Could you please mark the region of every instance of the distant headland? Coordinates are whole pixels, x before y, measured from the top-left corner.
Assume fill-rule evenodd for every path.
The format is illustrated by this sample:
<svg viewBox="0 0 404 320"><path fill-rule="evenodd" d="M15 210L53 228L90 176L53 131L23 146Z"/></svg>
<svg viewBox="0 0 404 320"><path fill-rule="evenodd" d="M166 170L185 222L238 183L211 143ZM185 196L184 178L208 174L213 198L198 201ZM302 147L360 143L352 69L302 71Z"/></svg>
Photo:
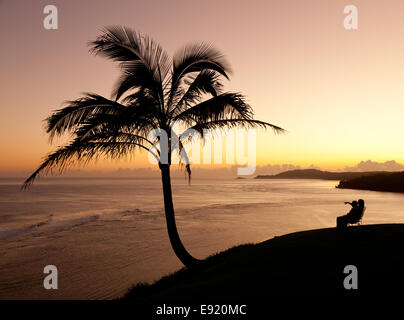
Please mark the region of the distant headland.
<svg viewBox="0 0 404 320"><path fill-rule="evenodd" d="M335 187L343 189L354 189L389 192L404 192L404 171L400 172L373 171L367 172L337 172L323 171L315 169L304 169L300 170L292 170L273 175L259 175L254 178L257 179L311 179L334 180L340 180L339 184Z"/></svg>
<svg viewBox="0 0 404 320"><path fill-rule="evenodd" d="M299 169L297 170L292 170L273 175L259 175L254 178L257 179L311 179L334 180L348 180L364 176L368 176L387 172L374 171L370 172L337 172L325 171L314 169Z"/></svg>
<svg viewBox="0 0 404 320"><path fill-rule="evenodd" d="M398 172L380 173L368 176L362 176L350 179L345 181L343 179L336 188L341 188L356 189L377 191L392 192L404 192L404 171L402 172Z"/></svg>

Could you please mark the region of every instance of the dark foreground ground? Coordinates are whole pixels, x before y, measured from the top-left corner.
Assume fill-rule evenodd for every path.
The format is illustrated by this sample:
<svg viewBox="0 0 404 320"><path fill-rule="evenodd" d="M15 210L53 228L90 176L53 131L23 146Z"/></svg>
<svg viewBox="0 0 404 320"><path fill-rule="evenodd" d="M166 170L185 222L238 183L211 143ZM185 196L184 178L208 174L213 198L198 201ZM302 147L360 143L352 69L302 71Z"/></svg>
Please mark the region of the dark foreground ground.
<svg viewBox="0 0 404 320"><path fill-rule="evenodd" d="M383 225L365 225L358 227L350 227L347 231L340 232L333 228L305 231L280 236L258 244L244 245L233 248L206 259L204 266L197 270L181 270L150 285L138 285L131 289L123 299L135 301L163 301L167 302L184 301L227 301L256 300L274 296L342 295L370 295L384 297L398 294L402 296L404 289L404 224L385 224ZM343 271L346 265L355 265L358 271L358 290L345 290L343 283L346 276Z"/></svg>

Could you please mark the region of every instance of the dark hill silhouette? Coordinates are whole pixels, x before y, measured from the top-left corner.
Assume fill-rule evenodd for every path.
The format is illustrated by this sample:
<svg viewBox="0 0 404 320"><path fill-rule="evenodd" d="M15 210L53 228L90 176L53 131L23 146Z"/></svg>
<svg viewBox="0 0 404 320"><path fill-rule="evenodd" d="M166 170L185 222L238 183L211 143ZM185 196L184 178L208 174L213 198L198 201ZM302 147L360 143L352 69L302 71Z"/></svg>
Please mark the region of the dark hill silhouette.
<svg viewBox="0 0 404 320"><path fill-rule="evenodd" d="M140 284L131 289L124 298L135 302L166 301L174 302L185 301L218 301L225 299L229 301L254 301L262 299L268 300L269 296L346 295L358 294L391 295L401 291L404 284L404 275L402 271L404 266L404 224L379 224L377 225L363 225L359 228L340 233L335 228L319 229L293 233L274 238L261 243L244 245L230 249L205 260L206 266L198 270L183 269L158 281L152 285ZM344 275L343 270L346 265L354 265L358 268L359 280L358 290L345 290L343 286Z"/></svg>
<svg viewBox="0 0 404 320"><path fill-rule="evenodd" d="M368 176L377 174L382 172L337 172L323 171L315 169L299 169L297 170L293 170L287 171L274 175L259 175L254 178L259 179L312 179L335 180L348 180L364 176Z"/></svg>
<svg viewBox="0 0 404 320"><path fill-rule="evenodd" d="M365 190L379 191L392 192L404 192L404 170L403 172L383 173L379 173L374 175L358 177L343 181L342 180L336 188L360 189Z"/></svg>

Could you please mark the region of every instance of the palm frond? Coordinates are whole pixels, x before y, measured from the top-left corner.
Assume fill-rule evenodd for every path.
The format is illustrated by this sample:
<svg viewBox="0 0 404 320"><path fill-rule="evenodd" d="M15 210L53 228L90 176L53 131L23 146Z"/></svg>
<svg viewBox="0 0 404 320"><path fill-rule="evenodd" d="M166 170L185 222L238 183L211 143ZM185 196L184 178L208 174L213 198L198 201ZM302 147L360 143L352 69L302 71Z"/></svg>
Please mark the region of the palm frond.
<svg viewBox="0 0 404 320"><path fill-rule="evenodd" d="M170 60L168 56L161 46L147 36L144 36L128 28L121 26L111 26L104 29L103 34L98 37L95 41L90 42L91 52L99 54L119 63L124 72L131 74L135 71L139 72L143 74L144 81L148 88L152 89L156 98L158 98L162 105L164 97L162 85L170 70ZM124 87L128 88L127 81L119 91L119 81L115 90L122 95L124 91ZM146 72L150 74L144 78Z"/></svg>
<svg viewBox="0 0 404 320"><path fill-rule="evenodd" d="M127 108L125 106L96 94L90 93L85 93L84 97L71 101L67 101L65 107L54 112L46 120L46 132L48 133L51 141L56 135L60 135L67 131L72 130L79 125L95 115L102 114L111 114L109 115L118 114Z"/></svg>
<svg viewBox="0 0 404 320"><path fill-rule="evenodd" d="M191 137L190 132L194 133L196 132L202 137L205 130L210 130L212 131L217 129L232 128L236 127L245 128L269 128L273 129L274 133L278 134L285 133L286 130L278 126L274 125L270 123L257 120L249 119L220 119L222 120L217 120L199 123L187 129L184 133L180 135L180 140L186 137Z"/></svg>
<svg viewBox="0 0 404 320"><path fill-rule="evenodd" d="M22 189L28 189L32 184L40 175L48 173L57 168L60 173L78 162L86 164L91 160L100 156L103 155L107 158L116 159L127 155L132 152L137 148L141 148L151 152L149 148L140 143L144 138L139 139L133 136L129 139L126 136L126 141L121 141L110 135L102 139L100 136L98 141L88 140L77 138L69 144L61 147L46 156L41 164L33 174L25 180L22 186ZM157 155L152 152L157 159L158 159Z"/></svg>
<svg viewBox="0 0 404 320"><path fill-rule="evenodd" d="M196 123L214 121L224 119L252 119L253 113L252 109L245 101L244 96L238 93L223 93L199 103L183 111L174 117L174 121L182 121L189 125Z"/></svg>
<svg viewBox="0 0 404 320"><path fill-rule="evenodd" d="M159 96L156 96L156 92L159 92L160 83L155 81L150 72L145 66L144 64L138 61L134 61L127 64L125 68L120 76L116 82L113 88L111 95L116 101L120 99L124 94L132 90L142 88L147 88L151 92L154 99L154 104L159 104L160 100Z"/></svg>
<svg viewBox="0 0 404 320"><path fill-rule="evenodd" d="M200 100L203 94L209 94L212 96L216 96L220 94L223 86L220 80L220 75L213 71L209 70L204 70L199 72L197 76L190 79L183 80L185 84L188 85L188 89L184 92L179 100L172 109L170 113L173 114L177 114L185 108Z"/></svg>
<svg viewBox="0 0 404 320"><path fill-rule="evenodd" d="M135 107L129 107L118 114L97 114L93 115L86 120L78 124L73 132L75 136L83 138L103 133L103 135L106 129L110 134L114 134L116 132L130 132L138 135L145 136L152 130L158 126L157 122L158 116L157 110L150 108L147 104Z"/></svg>
<svg viewBox="0 0 404 320"><path fill-rule="evenodd" d="M175 53L173 61L173 68L172 72L170 93L168 105L171 105L174 97L181 84L181 80L188 74L194 72L199 72L205 70L211 70L216 72L228 79L228 75L231 71L229 66L222 53L215 49L210 44L202 43L198 43L194 44L188 45Z"/></svg>

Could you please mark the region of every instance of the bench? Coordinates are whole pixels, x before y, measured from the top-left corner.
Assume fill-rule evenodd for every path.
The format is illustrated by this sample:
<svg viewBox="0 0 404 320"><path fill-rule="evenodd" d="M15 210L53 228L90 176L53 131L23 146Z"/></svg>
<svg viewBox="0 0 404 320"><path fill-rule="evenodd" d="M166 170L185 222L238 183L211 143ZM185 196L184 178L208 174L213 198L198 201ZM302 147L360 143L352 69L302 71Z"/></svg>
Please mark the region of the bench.
<svg viewBox="0 0 404 320"><path fill-rule="evenodd" d="M364 213L366 209L366 207L364 207L360 214L361 215L358 215L357 219L353 222L348 223L348 225L354 225L358 226L362 224L362 220Z"/></svg>

